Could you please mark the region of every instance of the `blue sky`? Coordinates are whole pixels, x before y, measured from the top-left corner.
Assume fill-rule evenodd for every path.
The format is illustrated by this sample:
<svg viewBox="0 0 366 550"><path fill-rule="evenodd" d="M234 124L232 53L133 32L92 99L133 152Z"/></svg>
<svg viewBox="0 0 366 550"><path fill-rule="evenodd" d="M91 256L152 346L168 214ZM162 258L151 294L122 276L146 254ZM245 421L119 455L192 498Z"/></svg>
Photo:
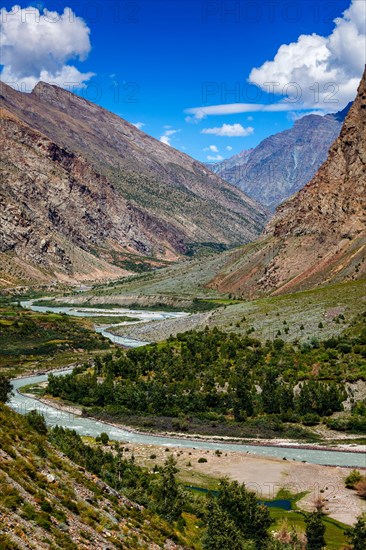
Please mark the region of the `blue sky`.
<svg viewBox="0 0 366 550"><path fill-rule="evenodd" d="M340 110L354 95L366 58L364 0L307 1L267 0L260 1L141 0L131 1L117 0L92 1L76 0L48 2L2 2L2 27L4 50L3 80L29 85L40 78L41 71L46 69L46 77L60 84L60 75L73 74L72 82L84 79L84 88L76 91L133 123L139 123L144 131L202 161L225 158L256 145L266 136L292 126L295 118L312 111L326 112ZM56 13L53 23L41 31L40 21L32 15L32 5L42 13L44 8ZM56 16L63 13L66 6L73 11L61 24ZM29 10L22 18L16 8L10 16L10 9L16 5ZM33 44L30 39L35 28L39 39ZM275 94L269 94L270 83L275 83ZM342 18L335 24L335 17Z"/></svg>

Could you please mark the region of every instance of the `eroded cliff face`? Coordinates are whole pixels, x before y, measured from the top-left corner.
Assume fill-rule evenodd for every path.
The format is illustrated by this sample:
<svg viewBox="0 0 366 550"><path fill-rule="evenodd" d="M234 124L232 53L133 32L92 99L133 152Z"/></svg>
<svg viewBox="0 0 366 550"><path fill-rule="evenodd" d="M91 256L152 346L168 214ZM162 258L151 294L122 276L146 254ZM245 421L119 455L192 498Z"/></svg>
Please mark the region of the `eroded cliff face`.
<svg viewBox="0 0 366 550"><path fill-rule="evenodd" d="M0 194L0 222L2 230L0 236L1 265L4 270L13 264L9 274L24 280L35 277L43 281L55 276L64 280L100 278L122 275L127 272L114 264L115 257L124 253L148 254L153 250L163 257L169 249L173 258L184 249L184 244L174 228L139 209L123 198L106 177L96 172L86 159L61 147L8 111L1 109L0 143L2 152L2 164Z"/></svg>
<svg viewBox="0 0 366 550"><path fill-rule="evenodd" d="M278 208L275 216L266 227L265 234L255 245L250 245L241 256L212 282L213 287L246 295L255 295L262 292L278 293L312 287L319 284L363 277L366 271L366 70L359 86L357 97L346 118L339 136L330 149L328 157L315 176L304 188Z"/></svg>
<svg viewBox="0 0 366 550"><path fill-rule="evenodd" d="M147 135L116 115L82 98L55 86L39 83L31 94L22 94L1 82L0 102L3 109L2 142L5 152L2 193L4 231L1 240L1 251L34 262L33 267L64 273L72 271L76 277L80 270L70 256L69 248L80 249L93 258L85 258L85 266L91 262L91 272L99 269L121 274L121 263L115 254L120 251L163 260L175 260L183 254L190 243L205 242L231 244L248 242L260 233L268 216L267 212L244 194L216 176L195 160Z"/></svg>

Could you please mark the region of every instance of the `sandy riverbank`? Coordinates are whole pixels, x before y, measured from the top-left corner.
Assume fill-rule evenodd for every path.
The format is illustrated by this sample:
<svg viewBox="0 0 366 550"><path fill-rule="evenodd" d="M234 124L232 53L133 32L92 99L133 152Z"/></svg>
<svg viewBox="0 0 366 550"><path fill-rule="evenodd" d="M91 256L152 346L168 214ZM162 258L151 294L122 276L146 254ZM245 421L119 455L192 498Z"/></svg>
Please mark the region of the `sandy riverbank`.
<svg viewBox="0 0 366 550"><path fill-rule="evenodd" d="M127 443L125 456L134 455L136 463L152 468L156 464L162 464L170 452L175 455L180 471L180 477L185 484L201 486L207 476L215 478L226 476L231 479L244 483L251 489L256 492L261 499L267 500L274 499L281 488L287 488L293 493L307 492L307 493L297 504L300 509L309 511L313 509L315 499L320 496L324 499L326 514L339 521L351 525L355 522L360 513L366 511L366 501L358 497L355 492L345 488L344 479L349 473L349 468L323 466L292 461L285 461L274 458L236 452L232 451L218 455L214 451L180 448L170 448L168 452L163 447L151 445L140 445ZM207 462L199 463L198 458L205 458Z"/></svg>
<svg viewBox="0 0 366 550"><path fill-rule="evenodd" d="M354 523L361 512L366 510L366 501L362 500L352 491L346 489L344 485L344 479L349 473L350 469L345 467L324 466L313 464L260 456L255 454L230 451L218 454L213 450L195 449L193 440L191 448L179 447L167 447L152 445L125 443L125 455L129 457L133 454L137 463L151 468L156 464L162 464L170 451L176 458L181 471L180 476L185 483L200 486L204 485L208 477L219 478L225 476L246 484L263 499L273 499L281 488L287 488L293 493L307 492L298 504L299 508L306 510L312 510L315 499L320 496L325 499L325 513L337 520L350 525ZM40 398L40 402L79 416L81 412L80 408L59 403L53 399ZM290 442L283 440L260 440L261 445L282 446L285 442L287 447L300 446L299 442ZM198 458L205 458L207 462L199 463ZM213 441L213 439L200 437L199 441L204 439ZM259 442L250 440L251 445ZM347 451L352 450L346 445L341 445L346 447ZM116 424L111 425L122 427Z"/></svg>

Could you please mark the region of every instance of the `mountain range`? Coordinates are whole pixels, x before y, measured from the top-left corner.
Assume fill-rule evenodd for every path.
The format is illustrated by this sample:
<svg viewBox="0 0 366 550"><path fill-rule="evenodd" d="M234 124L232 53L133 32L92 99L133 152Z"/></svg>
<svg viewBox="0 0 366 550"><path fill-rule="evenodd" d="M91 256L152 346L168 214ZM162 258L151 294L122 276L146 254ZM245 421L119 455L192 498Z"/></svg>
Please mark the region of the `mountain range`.
<svg viewBox="0 0 366 550"><path fill-rule="evenodd" d="M282 202L299 190L310 181L326 158L330 147L339 134L345 118L350 108L351 102L347 107L338 113L322 116L315 114L307 115L295 121L293 128L269 136L253 149L245 150L224 161L207 166L215 173L227 181L238 187L251 197L273 211Z"/></svg>
<svg viewBox="0 0 366 550"><path fill-rule="evenodd" d="M65 281L114 277L127 274L136 267L148 265L154 267L179 258L198 243L230 245L248 242L259 235L268 217L268 212L238 189L228 184L192 158L149 136L113 113L63 89L40 82L30 94L19 92L3 83L0 88L2 165L0 196L0 220L2 231L0 238L0 278L5 285L13 282L34 280L47 282L55 279Z"/></svg>
<svg viewBox="0 0 366 550"><path fill-rule="evenodd" d="M314 177L303 189L278 207L276 214L268 224L263 236L243 249L230 254L226 265L211 283L212 287L225 292L231 292L249 297L263 293L285 293L314 287L320 284L363 278L366 273L366 87L366 68L356 98L346 117L339 136L331 147L327 158Z"/></svg>

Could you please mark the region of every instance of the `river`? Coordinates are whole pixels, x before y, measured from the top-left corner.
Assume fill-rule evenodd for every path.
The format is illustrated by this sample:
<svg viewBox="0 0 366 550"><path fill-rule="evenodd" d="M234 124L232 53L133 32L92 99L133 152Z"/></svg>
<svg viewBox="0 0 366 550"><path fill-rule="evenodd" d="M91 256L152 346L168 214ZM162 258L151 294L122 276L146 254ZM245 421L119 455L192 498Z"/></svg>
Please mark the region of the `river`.
<svg viewBox="0 0 366 550"><path fill-rule="evenodd" d="M91 418L86 418L69 413L41 403L37 399L21 394L18 390L23 386L47 381L48 374L40 374L13 380L14 394L9 404L12 408L21 414L25 414L31 410L36 409L43 414L48 425L58 425L73 429L81 435L96 436L105 431L111 439L138 444L145 444L215 450L226 451L234 451L274 457L325 465L333 465L366 468L366 455L362 453L316 449L307 449L300 446L289 448L285 447L250 445L189 439L177 437L168 437L134 432L98 421ZM166 312L135 311L123 309L112 310L117 316L117 310L121 314L141 319L143 321L176 317L188 314L181 312L164 313ZM38 311L68 314L82 316L96 316L95 310L76 308L34 306L31 302L23 302L22 306ZM147 344L133 340L132 343L121 337L121 344L131 347ZM113 335L108 332L109 325L105 330L105 335L115 342ZM70 372L70 370L66 370L55 374L60 375ZM105 315L111 316L111 310L105 310ZM98 309L98 316L103 310Z"/></svg>

